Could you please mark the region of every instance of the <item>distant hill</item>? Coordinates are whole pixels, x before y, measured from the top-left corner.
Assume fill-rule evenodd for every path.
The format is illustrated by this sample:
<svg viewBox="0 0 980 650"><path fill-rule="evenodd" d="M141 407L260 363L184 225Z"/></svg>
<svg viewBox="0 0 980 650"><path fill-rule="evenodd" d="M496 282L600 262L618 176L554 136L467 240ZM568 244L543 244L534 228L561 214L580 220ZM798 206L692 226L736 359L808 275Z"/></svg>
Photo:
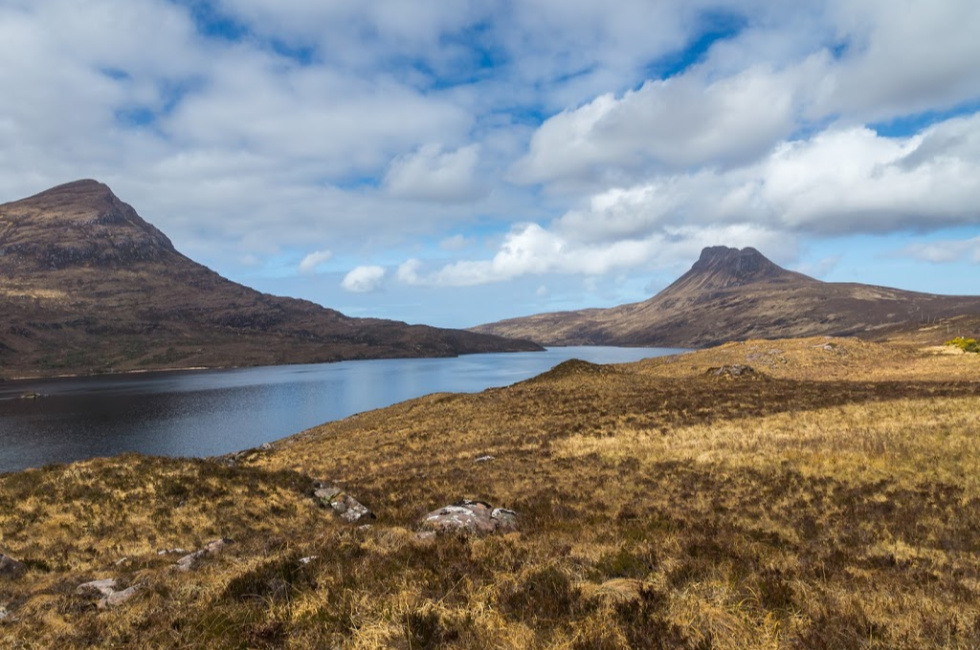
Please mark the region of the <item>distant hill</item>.
<svg viewBox="0 0 980 650"><path fill-rule="evenodd" d="M230 281L179 253L167 237L114 195L107 186L89 179L62 185L23 200L0 205L0 378L190 367L226 367L392 357L452 356L465 353L537 350L536 344L487 335L377 319L351 318L311 302L268 295Z"/></svg>
<svg viewBox="0 0 980 650"><path fill-rule="evenodd" d="M854 283L828 283L779 267L753 248L738 249L719 246L706 248L690 270L665 289L647 301L610 308L540 314L478 326L471 331L529 339L545 345L632 345L700 347L753 338L782 338L820 335L882 337L899 332L912 333L932 324L937 338L944 334L934 326L941 319L961 318L975 325L980 314L980 297L943 296Z"/></svg>

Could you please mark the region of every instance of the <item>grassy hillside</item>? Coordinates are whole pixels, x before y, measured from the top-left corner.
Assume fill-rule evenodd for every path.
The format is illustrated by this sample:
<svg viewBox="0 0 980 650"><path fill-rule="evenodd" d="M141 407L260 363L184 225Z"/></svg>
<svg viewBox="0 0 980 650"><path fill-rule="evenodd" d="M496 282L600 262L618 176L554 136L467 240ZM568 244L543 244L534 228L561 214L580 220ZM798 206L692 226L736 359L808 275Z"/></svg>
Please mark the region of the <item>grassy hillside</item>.
<svg viewBox="0 0 980 650"><path fill-rule="evenodd" d="M241 456L229 467L224 462L123 456L0 476L0 550L28 565L24 576L0 578L0 647L71 647L614 648L904 648L980 647L980 357L824 338L743 343L620 367L569 362L535 379L473 395L434 395L329 424ZM520 512L521 532L494 536L420 538L414 533L423 514L462 497L479 499ZM333 480L378 513L369 528L349 525L311 499L313 479ZM129 602L103 611L74 590L83 581L110 577L139 590ZM180 553L157 554L164 549L196 549L221 536L236 540L186 574L172 568ZM748 364L754 371L709 373L709 369Z"/></svg>

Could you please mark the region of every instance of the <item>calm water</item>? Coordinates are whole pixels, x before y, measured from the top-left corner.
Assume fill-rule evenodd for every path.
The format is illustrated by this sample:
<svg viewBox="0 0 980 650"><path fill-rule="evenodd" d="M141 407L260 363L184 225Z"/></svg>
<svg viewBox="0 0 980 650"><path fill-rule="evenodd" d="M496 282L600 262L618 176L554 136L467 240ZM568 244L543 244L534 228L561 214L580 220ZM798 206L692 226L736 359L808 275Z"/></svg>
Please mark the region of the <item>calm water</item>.
<svg viewBox="0 0 980 650"><path fill-rule="evenodd" d="M566 359L577 358L598 363L618 363L677 352L673 350L652 348L570 347L531 353L469 355L448 359L398 359L208 371L161 373L0 384L0 472L132 451L166 456L206 456L229 453L288 436L318 424L434 392L475 392L524 380L545 371ZM23 393L40 393L40 399L19 399Z"/></svg>

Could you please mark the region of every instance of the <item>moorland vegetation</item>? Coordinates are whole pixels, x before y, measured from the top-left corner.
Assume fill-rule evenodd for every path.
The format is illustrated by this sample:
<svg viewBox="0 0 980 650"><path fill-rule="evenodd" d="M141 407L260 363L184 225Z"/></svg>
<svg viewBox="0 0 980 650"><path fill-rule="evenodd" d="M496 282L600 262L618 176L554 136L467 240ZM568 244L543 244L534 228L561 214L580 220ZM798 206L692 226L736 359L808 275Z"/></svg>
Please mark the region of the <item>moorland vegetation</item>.
<svg viewBox="0 0 980 650"><path fill-rule="evenodd" d="M980 356L824 337L781 341L750 341L622 366L599 366L572 360L532 380L471 395L436 394L324 425L272 445L221 459L168 459L127 455L0 475L0 551L24 564L23 573L0 577L0 647L323 648L963 648L980 646ZM519 512L519 532L482 536L417 534L425 513L462 497L484 500ZM378 515L367 527L347 523L312 499L314 479L339 484ZM87 581L111 577L136 594L120 605L101 609L77 587ZM220 538L235 540L188 571L174 569L178 554Z"/></svg>

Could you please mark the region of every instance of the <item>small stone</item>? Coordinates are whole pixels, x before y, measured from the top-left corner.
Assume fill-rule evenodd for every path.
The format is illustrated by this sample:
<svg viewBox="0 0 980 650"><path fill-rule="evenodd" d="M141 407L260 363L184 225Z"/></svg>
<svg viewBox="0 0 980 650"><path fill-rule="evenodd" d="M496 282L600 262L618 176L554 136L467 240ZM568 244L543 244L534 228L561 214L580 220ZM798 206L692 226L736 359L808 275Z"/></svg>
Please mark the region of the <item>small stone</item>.
<svg viewBox="0 0 980 650"><path fill-rule="evenodd" d="M110 578L87 582L79 585L74 592L78 595L93 598L101 596L107 597L113 594L117 583L115 579Z"/></svg>
<svg viewBox="0 0 980 650"><path fill-rule="evenodd" d="M347 494L340 488L336 486L327 486L317 482L314 497L324 506L329 507L343 519L351 523L357 523L363 521L377 518L369 509L353 497Z"/></svg>
<svg viewBox="0 0 980 650"><path fill-rule="evenodd" d="M186 554L188 551L182 548L173 548L171 549L161 549L157 551L157 555L160 556L170 554Z"/></svg>
<svg viewBox="0 0 980 650"><path fill-rule="evenodd" d="M496 458L492 455L484 455L476 458L474 462L481 463L492 462Z"/></svg>
<svg viewBox="0 0 980 650"><path fill-rule="evenodd" d="M4 554L0 554L0 577L18 577L26 572L27 568L25 564L14 559Z"/></svg>
<svg viewBox="0 0 980 650"><path fill-rule="evenodd" d="M0 607L0 622L1 622L9 616L9 614L8 610L4 607Z"/></svg>
<svg viewBox="0 0 980 650"><path fill-rule="evenodd" d="M97 607L100 609L108 609L116 607L126 602L134 596L139 588L135 585L124 590L118 591L114 591L98 602Z"/></svg>
<svg viewBox="0 0 980 650"><path fill-rule="evenodd" d="M201 559L206 556L216 554L220 552L229 544L233 543L233 539L221 538L210 542L203 548L180 558L175 566L178 570L186 572L191 570L197 563Z"/></svg>
<svg viewBox="0 0 980 650"><path fill-rule="evenodd" d="M267 442L262 444L259 448L262 451L268 451L272 450L273 447L271 443Z"/></svg>

